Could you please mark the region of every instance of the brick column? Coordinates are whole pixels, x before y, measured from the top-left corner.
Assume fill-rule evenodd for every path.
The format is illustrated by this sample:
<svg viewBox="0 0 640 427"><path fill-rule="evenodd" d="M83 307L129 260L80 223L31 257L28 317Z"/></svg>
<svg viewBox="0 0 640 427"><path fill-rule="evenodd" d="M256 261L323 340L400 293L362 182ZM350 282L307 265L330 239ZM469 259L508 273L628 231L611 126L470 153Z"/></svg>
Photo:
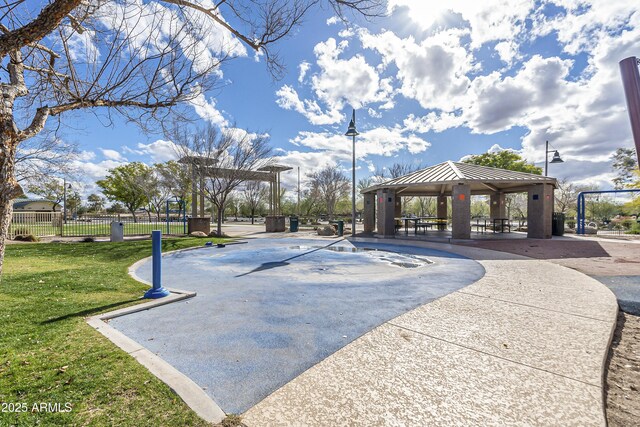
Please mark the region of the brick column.
<svg viewBox="0 0 640 427"><path fill-rule="evenodd" d="M442 218L447 218L448 213L447 208L447 200L448 196L444 195L441 195L437 196L437 217Z"/></svg>
<svg viewBox="0 0 640 427"><path fill-rule="evenodd" d="M490 195L490 219L501 218L506 218L505 194L501 192L496 192Z"/></svg>
<svg viewBox="0 0 640 427"><path fill-rule="evenodd" d="M551 239L552 235L552 220L554 200L554 186L549 184L540 184L529 187L528 193L527 214L527 238Z"/></svg>
<svg viewBox="0 0 640 427"><path fill-rule="evenodd" d="M377 231L379 235L384 236L391 237L395 236L395 223L394 219L395 209L395 191L388 189L377 190Z"/></svg>
<svg viewBox="0 0 640 427"><path fill-rule="evenodd" d="M375 229L375 223L376 193L367 193L363 195L364 199L364 210L363 215L364 233L372 233Z"/></svg>
<svg viewBox="0 0 640 427"><path fill-rule="evenodd" d="M470 217L471 213L470 186L467 184L459 184L453 184L452 201L452 237L455 239L470 239L471 235Z"/></svg>

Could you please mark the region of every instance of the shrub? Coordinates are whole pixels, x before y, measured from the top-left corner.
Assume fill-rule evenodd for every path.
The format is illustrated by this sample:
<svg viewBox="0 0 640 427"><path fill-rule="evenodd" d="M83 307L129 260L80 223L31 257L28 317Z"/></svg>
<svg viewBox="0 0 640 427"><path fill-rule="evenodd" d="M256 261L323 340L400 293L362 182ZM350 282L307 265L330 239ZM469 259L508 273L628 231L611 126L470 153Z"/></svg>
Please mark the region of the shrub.
<svg viewBox="0 0 640 427"><path fill-rule="evenodd" d="M14 237L15 242L16 241L33 242L38 242L39 240L40 239L32 234L19 234Z"/></svg>
<svg viewBox="0 0 640 427"><path fill-rule="evenodd" d="M630 230L625 233L627 234L640 234L640 223L637 223L633 225Z"/></svg>
<svg viewBox="0 0 640 427"><path fill-rule="evenodd" d="M576 221L574 220L568 220L567 219L566 224L569 229L574 229L576 225Z"/></svg>

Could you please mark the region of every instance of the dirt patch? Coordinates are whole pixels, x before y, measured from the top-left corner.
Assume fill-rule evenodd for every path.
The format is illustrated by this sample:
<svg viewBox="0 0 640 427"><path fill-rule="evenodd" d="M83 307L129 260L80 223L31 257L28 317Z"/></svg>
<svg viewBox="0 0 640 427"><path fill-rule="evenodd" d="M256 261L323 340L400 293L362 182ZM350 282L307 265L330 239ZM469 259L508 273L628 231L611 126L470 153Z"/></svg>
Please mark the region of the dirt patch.
<svg viewBox="0 0 640 427"><path fill-rule="evenodd" d="M640 317L620 312L618 316L617 325L611 348L610 347L607 363L606 386L606 406L608 425L612 427L623 427L636 425L640 419Z"/></svg>

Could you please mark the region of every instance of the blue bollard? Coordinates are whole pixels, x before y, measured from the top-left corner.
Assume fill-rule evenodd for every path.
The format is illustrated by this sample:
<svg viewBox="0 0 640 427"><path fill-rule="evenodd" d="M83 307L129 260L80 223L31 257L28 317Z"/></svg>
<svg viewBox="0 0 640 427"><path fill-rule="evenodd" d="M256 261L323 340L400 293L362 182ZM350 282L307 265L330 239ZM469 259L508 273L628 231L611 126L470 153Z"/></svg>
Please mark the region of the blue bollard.
<svg viewBox="0 0 640 427"><path fill-rule="evenodd" d="M152 233L152 288L145 292L144 297L153 299L160 298L170 295L170 292L161 285L161 247L162 235L160 230L153 230Z"/></svg>

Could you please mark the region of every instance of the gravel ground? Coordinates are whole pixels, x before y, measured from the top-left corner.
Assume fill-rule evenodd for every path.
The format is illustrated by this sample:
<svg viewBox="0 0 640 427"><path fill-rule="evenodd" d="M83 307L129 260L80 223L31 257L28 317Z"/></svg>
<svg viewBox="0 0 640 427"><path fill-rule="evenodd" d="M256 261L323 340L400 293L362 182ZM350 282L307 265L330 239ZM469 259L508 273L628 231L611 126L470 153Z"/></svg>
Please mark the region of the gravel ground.
<svg viewBox="0 0 640 427"><path fill-rule="evenodd" d="M640 422L640 317L620 312L618 316L617 326L612 345L609 351L606 380L607 413L608 425L612 427L625 427L636 425Z"/></svg>
<svg viewBox="0 0 640 427"><path fill-rule="evenodd" d="M640 244L627 240L576 238L572 239L533 240L476 241L465 245L517 254L550 261L580 271L597 279L601 276L609 278L616 277L620 279L624 276L631 277L640 275ZM605 390L607 419L609 426L627 427L640 425L640 317L620 311L613 341L608 355Z"/></svg>

